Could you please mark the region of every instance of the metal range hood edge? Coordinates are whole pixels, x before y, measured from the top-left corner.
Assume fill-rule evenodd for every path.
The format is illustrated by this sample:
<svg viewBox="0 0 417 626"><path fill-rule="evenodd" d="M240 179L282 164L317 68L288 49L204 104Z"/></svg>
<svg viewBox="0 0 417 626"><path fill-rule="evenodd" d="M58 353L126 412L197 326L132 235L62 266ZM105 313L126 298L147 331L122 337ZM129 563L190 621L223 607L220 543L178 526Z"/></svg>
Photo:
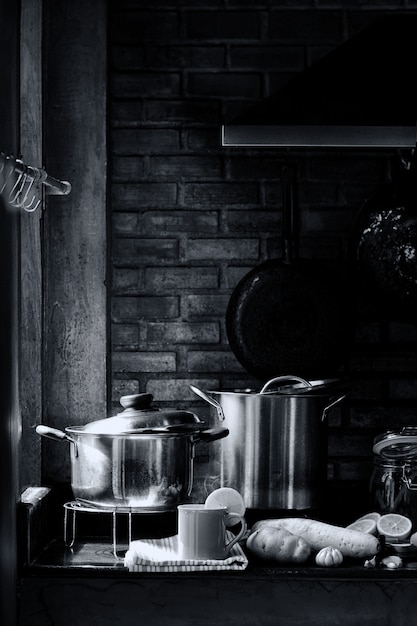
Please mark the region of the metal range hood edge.
<svg viewBox="0 0 417 626"><path fill-rule="evenodd" d="M417 140L417 128L416 124L405 126L358 126L340 125L336 126L326 125L238 125L222 126L222 146L227 147L331 147L398 148L415 148Z"/></svg>
<svg viewBox="0 0 417 626"><path fill-rule="evenodd" d="M379 19L299 74L275 94L256 104L230 122L222 125L222 146L274 147L362 147L415 148L417 140L417 98L413 84L414 69L417 61L417 14L401 13L391 14Z"/></svg>

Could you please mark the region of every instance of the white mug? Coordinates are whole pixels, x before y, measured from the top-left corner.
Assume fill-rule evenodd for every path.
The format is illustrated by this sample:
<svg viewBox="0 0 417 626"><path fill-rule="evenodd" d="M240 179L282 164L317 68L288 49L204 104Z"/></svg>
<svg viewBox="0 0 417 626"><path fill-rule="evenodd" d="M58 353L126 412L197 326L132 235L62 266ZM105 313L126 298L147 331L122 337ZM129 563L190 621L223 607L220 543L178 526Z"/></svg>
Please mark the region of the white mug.
<svg viewBox="0 0 417 626"><path fill-rule="evenodd" d="M178 506L178 549L180 558L186 560L203 560L212 559L221 560L226 558L231 549L243 536L247 527L244 517L236 513L230 513L227 509L222 507L210 509L206 508L204 504L185 504ZM231 540L227 542L225 518L232 514L241 524L241 530Z"/></svg>

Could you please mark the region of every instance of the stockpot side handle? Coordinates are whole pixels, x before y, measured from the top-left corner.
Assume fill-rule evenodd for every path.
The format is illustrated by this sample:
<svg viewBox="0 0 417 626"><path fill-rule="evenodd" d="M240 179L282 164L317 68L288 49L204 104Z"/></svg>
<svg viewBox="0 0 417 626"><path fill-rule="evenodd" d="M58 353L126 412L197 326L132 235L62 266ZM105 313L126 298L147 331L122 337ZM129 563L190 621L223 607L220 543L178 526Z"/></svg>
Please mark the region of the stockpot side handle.
<svg viewBox="0 0 417 626"><path fill-rule="evenodd" d="M190 389L197 395L216 408L219 420L224 422L225 417L222 406L221 406L220 402L215 399L209 395L193 385L190 385Z"/></svg>
<svg viewBox="0 0 417 626"><path fill-rule="evenodd" d="M35 430L37 434L44 437L52 439L56 441L69 441L75 444L75 440L69 436L63 431L58 429L43 425L38 425Z"/></svg>
<svg viewBox="0 0 417 626"><path fill-rule="evenodd" d="M281 383L291 381L297 381L303 383L307 387L311 388L312 384L307 380L297 376L291 375L282 376L276 377L270 380L264 385L260 391L260 395L261 394L265 393L270 386L276 383Z"/></svg>
<svg viewBox="0 0 417 626"><path fill-rule="evenodd" d="M325 407L322 414L322 421L324 421L327 416L328 411L333 407L339 403L346 398L348 394L342 394L344 395L338 397Z"/></svg>

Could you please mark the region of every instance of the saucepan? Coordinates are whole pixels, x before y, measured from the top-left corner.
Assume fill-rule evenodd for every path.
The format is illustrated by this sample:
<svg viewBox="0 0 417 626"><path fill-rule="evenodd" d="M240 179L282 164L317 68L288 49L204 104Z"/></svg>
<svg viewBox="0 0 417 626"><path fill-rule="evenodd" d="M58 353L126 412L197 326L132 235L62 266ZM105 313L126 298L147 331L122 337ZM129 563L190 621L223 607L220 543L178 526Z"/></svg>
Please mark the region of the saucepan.
<svg viewBox="0 0 417 626"><path fill-rule="evenodd" d="M97 420L84 425L67 426L64 431L39 424L35 431L42 436L70 443L71 467L71 487L76 500L89 506L110 509L125 509L142 512L154 512L175 510L176 506L185 501L192 492L193 482L193 462L196 444L202 441L209 442L228 436L228 429L224 427L210 428L193 413L180 410L162 410L151 407L152 397L149 393L121 397L120 401L125 410L113 417Z"/></svg>

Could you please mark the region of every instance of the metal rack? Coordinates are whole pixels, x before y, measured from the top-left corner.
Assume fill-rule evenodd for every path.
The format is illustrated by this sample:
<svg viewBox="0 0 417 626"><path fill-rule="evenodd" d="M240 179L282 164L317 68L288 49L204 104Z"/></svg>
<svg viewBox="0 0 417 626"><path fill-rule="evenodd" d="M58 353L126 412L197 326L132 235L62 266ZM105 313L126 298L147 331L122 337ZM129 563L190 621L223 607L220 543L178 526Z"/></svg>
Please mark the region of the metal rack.
<svg viewBox="0 0 417 626"><path fill-rule="evenodd" d="M43 169L25 164L22 160L11 155L0 153L0 194L5 197L9 205L15 208L22 208L28 212L34 212L41 204L42 190L44 187L49 195L68 195L71 190L71 184L66 181L61 181L51 176Z"/></svg>
<svg viewBox="0 0 417 626"><path fill-rule="evenodd" d="M77 525L76 523L77 513L98 514L111 514L112 518L112 530L113 554L116 560L124 560L119 557L118 552L117 537L118 535L117 528L118 515L123 514L127 515L128 539L128 545L130 545L132 537L132 516L135 512L130 509L104 508L102 509L91 507L77 501L72 501L64 504L64 543L67 548L72 548L76 542Z"/></svg>

